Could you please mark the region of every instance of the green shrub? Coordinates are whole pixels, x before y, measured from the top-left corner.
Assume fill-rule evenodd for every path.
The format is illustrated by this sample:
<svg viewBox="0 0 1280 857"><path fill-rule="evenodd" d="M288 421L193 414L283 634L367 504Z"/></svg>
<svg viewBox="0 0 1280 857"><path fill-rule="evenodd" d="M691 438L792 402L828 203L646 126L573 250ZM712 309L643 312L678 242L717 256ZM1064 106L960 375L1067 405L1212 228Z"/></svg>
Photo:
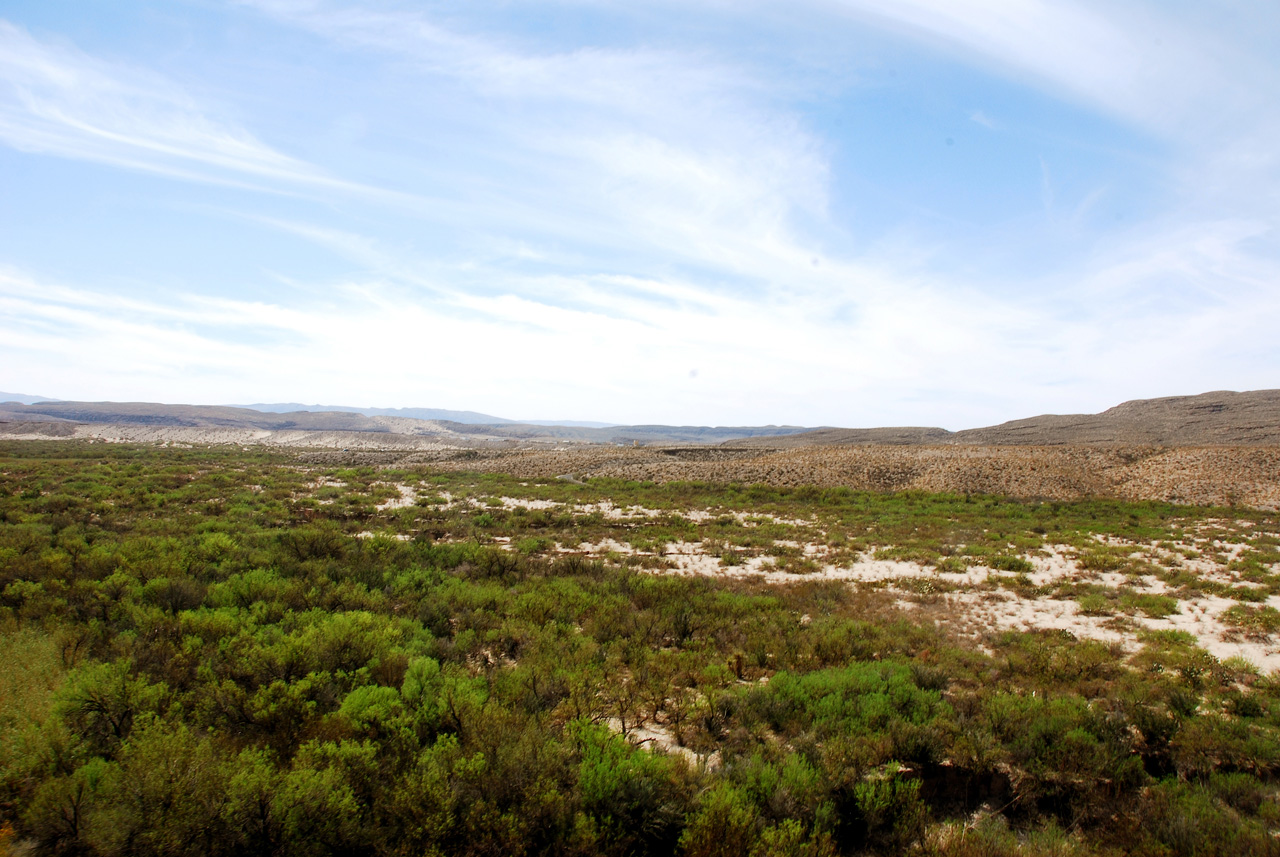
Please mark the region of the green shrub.
<svg viewBox="0 0 1280 857"><path fill-rule="evenodd" d="M1035 568L1031 562L1023 557L1006 555L999 555L989 559L988 563L990 567L996 570L1027 574L1034 572Z"/></svg>
<svg viewBox="0 0 1280 857"><path fill-rule="evenodd" d="M1277 846L1265 824L1241 814L1214 797L1210 789L1194 784L1166 781L1150 789L1140 807L1140 832L1148 853L1164 853L1194 855L1206 857L1275 857Z"/></svg>
<svg viewBox="0 0 1280 857"><path fill-rule="evenodd" d="M1266 638L1280 631L1280 611L1267 605L1253 606L1242 604L1236 604L1224 611L1220 617L1221 621L1228 626L1238 629L1253 637Z"/></svg>
<svg viewBox="0 0 1280 857"><path fill-rule="evenodd" d="M1087 615L1112 615L1116 609L1114 603L1103 594L1098 592L1090 592L1077 599L1080 611Z"/></svg>
<svg viewBox="0 0 1280 857"><path fill-rule="evenodd" d="M958 556L950 556L938 560L935 565L938 572L943 573L961 574L967 572L970 564L962 557Z"/></svg>
<svg viewBox="0 0 1280 857"><path fill-rule="evenodd" d="M875 772L855 787L853 797L866 842L877 849L886 849L894 853L901 853L919 840L923 834L928 812L919 795L920 781L904 779L897 764L889 764L883 770Z"/></svg>
<svg viewBox="0 0 1280 857"><path fill-rule="evenodd" d="M515 544L515 548L517 552L527 556L544 552L552 548L553 544L551 539L544 537L530 537L518 540Z"/></svg>
<svg viewBox="0 0 1280 857"><path fill-rule="evenodd" d="M1123 591L1120 598L1120 608L1125 611L1138 611L1152 618L1161 618L1179 613L1180 607L1178 600L1169 596Z"/></svg>
<svg viewBox="0 0 1280 857"><path fill-rule="evenodd" d="M703 798L698 809L689 819L679 841L681 853L687 857L749 857L756 842L758 817L755 807L745 793L726 784L720 784L707 793Z"/></svg>
<svg viewBox="0 0 1280 857"><path fill-rule="evenodd" d="M1077 563L1080 568L1093 571L1114 571L1125 567L1129 561L1128 556L1122 556L1108 550L1094 549L1081 551L1078 556Z"/></svg>

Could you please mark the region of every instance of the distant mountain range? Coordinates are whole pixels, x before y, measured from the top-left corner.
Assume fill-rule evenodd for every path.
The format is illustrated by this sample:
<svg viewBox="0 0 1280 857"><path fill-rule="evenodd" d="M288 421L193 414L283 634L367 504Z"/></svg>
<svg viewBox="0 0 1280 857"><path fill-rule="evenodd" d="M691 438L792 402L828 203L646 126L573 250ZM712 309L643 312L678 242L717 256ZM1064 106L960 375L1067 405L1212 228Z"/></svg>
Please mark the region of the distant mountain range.
<svg viewBox="0 0 1280 857"><path fill-rule="evenodd" d="M565 420L514 420L471 411L461 411L427 408L383 408L317 405L308 405L297 403L260 403L233 406L271 413L310 412L345 412L358 413L367 416L385 416L424 420L442 420L465 424L490 425L507 425L511 424L597 428L608 428L616 424L601 422Z"/></svg>
<svg viewBox="0 0 1280 857"><path fill-rule="evenodd" d="M360 407L294 403L256 403L258 404L235 405L229 407L242 408L268 413L327 413L340 412L361 414L367 416L385 416L424 420L443 420L467 424L481 424L488 425L509 424L516 421L477 412L427 408L364 408Z"/></svg>
<svg viewBox="0 0 1280 857"><path fill-rule="evenodd" d="M34 396L27 394L0 392L0 404L11 402L17 402L23 404L32 404L42 402L50 401L49 397L38 396Z"/></svg>
<svg viewBox="0 0 1280 857"><path fill-rule="evenodd" d="M355 409L343 410L274 412L242 407L181 405L138 403L44 401L33 404L0 404L0 421L13 423L106 424L160 428L221 429L274 432L355 432L437 437L453 441L554 440L606 443L715 443L764 435L781 435L809 430L794 426L729 427L683 426L616 426L606 427L526 424L507 421L495 424L417 418L395 415L404 412L388 409L389 414L367 415ZM459 413L421 409L429 413Z"/></svg>
<svg viewBox="0 0 1280 857"><path fill-rule="evenodd" d="M578 428L610 428L617 424L594 421L564 420L515 420L476 412L429 408L382 408L292 403L257 403L242 405L231 405L226 407L278 414L304 412L315 413L329 413L340 412L360 414L366 416L383 416L422 420L447 421L470 425L508 425L559 426ZM28 405L43 403L54 403L66 401L50 397L16 393L0 392L0 405L13 402Z"/></svg>
<svg viewBox="0 0 1280 857"><path fill-rule="evenodd" d="M36 397L0 393L0 422L14 425L3 433L19 433L18 424L60 424L63 435L77 424L108 424L162 428L223 429L250 432L346 432L432 438L453 442L496 441L566 441L582 443L715 444L744 448L774 448L813 445L1024 445L1107 444L1170 446L1227 445L1280 445L1280 389L1236 393L1227 391L1127 402L1095 415L1043 415L992 426L953 432L938 427L897 427L864 429L751 426L724 427L647 425L631 426L555 422L523 423L473 412L432 409L369 409L285 404L244 407L134 403L46 401Z"/></svg>

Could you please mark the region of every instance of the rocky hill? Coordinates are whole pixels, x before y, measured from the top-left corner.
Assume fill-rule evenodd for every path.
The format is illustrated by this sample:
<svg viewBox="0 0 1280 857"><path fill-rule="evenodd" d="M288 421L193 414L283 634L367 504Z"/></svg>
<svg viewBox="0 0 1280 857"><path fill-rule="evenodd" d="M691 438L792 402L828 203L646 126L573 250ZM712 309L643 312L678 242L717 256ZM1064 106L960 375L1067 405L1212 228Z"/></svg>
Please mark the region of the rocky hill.
<svg viewBox="0 0 1280 857"><path fill-rule="evenodd" d="M996 444L1151 444L1167 446L1238 445L1270 445L1280 443L1280 389L1246 392L1219 391L1196 395L1130 401L1095 415L1063 416L1044 416L1014 421L991 427L958 432L955 439L961 443Z"/></svg>
<svg viewBox="0 0 1280 857"><path fill-rule="evenodd" d="M1176 447L1218 445L1280 445L1280 389L1245 392L1218 391L1196 395L1130 401L1094 415L1043 415L986 427L953 432L940 428L822 429L774 438L760 437L730 442L732 446L763 448L785 448L815 445L899 445L944 444L1043 446L1072 445L1144 445Z"/></svg>

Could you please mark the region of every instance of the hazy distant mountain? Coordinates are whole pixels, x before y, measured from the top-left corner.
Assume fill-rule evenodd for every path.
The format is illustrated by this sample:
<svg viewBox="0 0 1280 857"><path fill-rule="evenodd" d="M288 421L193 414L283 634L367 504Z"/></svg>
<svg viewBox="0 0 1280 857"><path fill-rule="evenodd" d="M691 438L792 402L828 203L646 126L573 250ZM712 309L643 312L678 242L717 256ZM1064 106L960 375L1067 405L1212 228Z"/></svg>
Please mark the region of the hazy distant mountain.
<svg viewBox="0 0 1280 857"><path fill-rule="evenodd" d="M16 402L28 405L40 402L52 401L49 397L39 396L34 396L26 394L0 392L0 403L9 402Z"/></svg>
<svg viewBox="0 0 1280 857"><path fill-rule="evenodd" d="M606 422L571 420L515 420L476 412L426 408L385 408L321 405L308 405L300 403L259 403L231 406L271 413L312 412L342 412L357 413L369 416L386 416L428 420L441 420L470 425L510 425L559 426L581 428L610 428L619 424Z"/></svg>
<svg viewBox="0 0 1280 857"><path fill-rule="evenodd" d="M425 420L444 420L465 424L490 425L510 424L517 421L476 412L426 408L380 408L291 403L257 403L259 404L235 405L230 407L245 408L268 413L321 412L344 412L361 414L367 416L386 416Z"/></svg>
<svg viewBox="0 0 1280 857"><path fill-rule="evenodd" d="M184 427L219 427L267 430L337 430L386 432L391 430L386 421L351 412L273 414L249 409L213 406L175 405L155 403L76 402L39 402L29 405L14 404L0 405L0 419L6 420L68 422ZM425 429L431 424L421 423Z"/></svg>
<svg viewBox="0 0 1280 857"><path fill-rule="evenodd" d="M540 440L553 439L573 442L606 443L629 445L636 443L647 445L678 443L715 444L738 439L765 436L773 437L812 430L804 427L782 426L747 426L729 427L646 425L616 425L605 427L592 427L557 425L508 424L500 425L469 425L442 423L444 427L459 434L518 440Z"/></svg>
<svg viewBox="0 0 1280 857"><path fill-rule="evenodd" d="M579 428L611 428L620 425L614 423L591 421L565 420L517 420L513 422L525 425L546 426L550 427L557 426Z"/></svg>

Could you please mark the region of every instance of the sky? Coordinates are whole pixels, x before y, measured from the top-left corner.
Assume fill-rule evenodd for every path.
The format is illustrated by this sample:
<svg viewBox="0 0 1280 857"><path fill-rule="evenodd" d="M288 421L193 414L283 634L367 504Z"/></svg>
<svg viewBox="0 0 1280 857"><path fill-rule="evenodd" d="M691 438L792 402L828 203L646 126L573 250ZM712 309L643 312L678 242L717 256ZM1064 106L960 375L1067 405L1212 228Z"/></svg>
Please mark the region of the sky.
<svg viewBox="0 0 1280 857"><path fill-rule="evenodd" d="M467 409L512 418L711 425L937 425L955 430L1044 413L1092 413L1133 398L1280 387L1280 4L1250 0L1089 2L1085 0L505 0L463 3L218 0L0 0L0 390L66 399L214 404L286 401L363 406Z"/></svg>

